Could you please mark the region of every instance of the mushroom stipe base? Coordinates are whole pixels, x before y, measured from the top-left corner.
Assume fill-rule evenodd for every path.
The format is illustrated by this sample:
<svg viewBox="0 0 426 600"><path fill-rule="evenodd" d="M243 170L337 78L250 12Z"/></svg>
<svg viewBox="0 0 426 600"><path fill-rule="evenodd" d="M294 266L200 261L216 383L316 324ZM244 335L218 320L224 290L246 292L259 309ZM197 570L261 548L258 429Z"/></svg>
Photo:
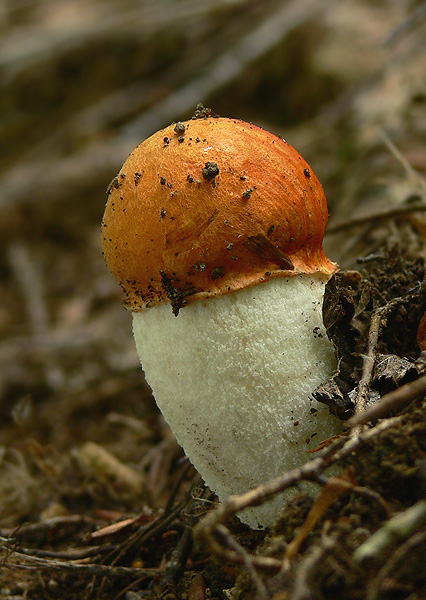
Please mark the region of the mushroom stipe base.
<svg viewBox="0 0 426 600"><path fill-rule="evenodd" d="M322 303L327 276L303 274L275 279L254 287L188 305L175 317L168 303L133 314L133 328L137 349L147 379L160 409L184 450L207 484L221 499L243 492L278 475L283 471L302 465L308 458L308 452L325 439L341 432L341 422L309 396L312 391L334 373L336 362L333 347L326 334L322 320ZM240 515L242 521L254 528L271 526L280 509L283 500L279 496L263 506L248 509Z"/></svg>

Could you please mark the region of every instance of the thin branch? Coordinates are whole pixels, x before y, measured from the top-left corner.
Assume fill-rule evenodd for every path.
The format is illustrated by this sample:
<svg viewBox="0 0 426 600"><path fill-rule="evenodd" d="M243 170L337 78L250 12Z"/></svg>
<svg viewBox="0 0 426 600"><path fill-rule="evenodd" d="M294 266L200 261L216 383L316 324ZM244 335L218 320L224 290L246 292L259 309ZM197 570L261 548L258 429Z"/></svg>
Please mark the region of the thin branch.
<svg viewBox="0 0 426 600"><path fill-rule="evenodd" d="M382 209L363 215L355 216L330 225L327 230L327 234L333 234L361 225L379 220L390 219L399 216L408 215L413 212L422 212L426 210L426 202L418 202ZM424 198L426 190L426 182L422 176L417 172L399 150L385 131L381 127L376 127L379 135L390 152L402 166L405 172L406 178L412 182L418 191L420 197Z"/></svg>
<svg viewBox="0 0 426 600"><path fill-rule="evenodd" d="M197 102L201 102L239 77L253 63L269 52L299 26L313 19L325 9L330 0L324 0L320 4L315 0L295 0L283 4L281 8L276 9L249 33L243 37L232 47L228 49L209 65L206 71L159 102L150 110L137 119L131 122L124 130L124 135L138 133L139 137L143 138L149 133L161 127L164 123L186 114L194 107Z"/></svg>
<svg viewBox="0 0 426 600"><path fill-rule="evenodd" d="M356 216L330 224L327 229L327 234L333 234L362 225L373 222L378 220L391 219L398 216L408 215L415 212L426 212L426 202L417 202L415 203L382 209L362 215Z"/></svg>
<svg viewBox="0 0 426 600"><path fill-rule="evenodd" d="M243 494L231 496L216 509L210 512L197 526L195 536L207 545L212 553L226 562L235 558L218 542L216 535L216 527L246 508L259 505L281 492L303 480L317 481L319 473L323 472L328 466L337 462L350 455L361 446L401 421L400 418L393 418L380 423L373 428L352 436L348 439L341 437L322 450L320 454L300 467L284 473L274 479Z"/></svg>
<svg viewBox="0 0 426 600"><path fill-rule="evenodd" d="M154 577L159 574L159 569L115 566L96 564L78 564L73 562L52 560L32 555L24 554L1 544L3 548L7 553L2 566L13 569L38 570L59 570L90 575L113 576L127 576L131 575L138 576ZM14 563L10 560L14 557Z"/></svg>
<svg viewBox="0 0 426 600"><path fill-rule="evenodd" d="M85 559L107 553L113 549L112 545L105 544L100 546L88 547L72 549L68 551L57 551L23 547L18 545L13 548L13 552L27 556L48 559L48 558L63 561L68 560L73 561ZM13 539L6 540L13 544Z"/></svg>
<svg viewBox="0 0 426 600"><path fill-rule="evenodd" d="M253 562L253 557L232 537L227 529L224 525L218 525L216 532L217 534L222 536L226 544L232 548L240 557L256 587L260 600L268 600L269 596L267 589L255 568Z"/></svg>
<svg viewBox="0 0 426 600"><path fill-rule="evenodd" d="M142 545L147 539L151 539L160 534L178 517L186 505L190 496L190 492L188 492L183 500L166 516L159 517L133 534L118 548L116 552L111 553L107 558L112 559L113 557L113 564L115 564L133 547Z"/></svg>
<svg viewBox="0 0 426 600"><path fill-rule="evenodd" d="M355 427L385 417L391 412L403 409L416 399L426 394L426 374L416 380L408 383L389 393L384 396L376 403L371 407L363 412L355 415L348 420L347 425L350 427Z"/></svg>
<svg viewBox="0 0 426 600"><path fill-rule="evenodd" d="M359 413L364 411L366 405L368 392L373 374L377 351L377 346L380 328L383 323L383 317L380 309L373 311L371 318L368 337L367 353L363 357L363 366L361 379L359 383L355 401L355 412Z"/></svg>
<svg viewBox="0 0 426 600"><path fill-rule="evenodd" d="M44 335L49 331L49 319L45 296L45 291L41 275L34 261L34 257L24 243L17 241L9 245L8 252L9 261L15 276L15 278L21 291L33 334L36 337Z"/></svg>
<svg viewBox="0 0 426 600"><path fill-rule="evenodd" d="M384 43L385 46L389 46L393 44L403 35L408 31L417 25L421 21L426 18L426 2L423 2L413 10L403 22L394 29L388 36L385 40Z"/></svg>
<svg viewBox="0 0 426 600"><path fill-rule="evenodd" d="M314 597L311 585L309 581L316 566L320 564L324 559L324 558L335 545L336 541L333 536L329 535L321 538L320 542L297 566L294 583L292 596L292 600L304 600Z"/></svg>
<svg viewBox="0 0 426 600"><path fill-rule="evenodd" d="M397 514L387 521L372 535L367 540L357 547L353 554L354 562L360 565L366 564L377 556L381 556L389 550L393 548L400 542L404 541L420 530L424 528L426 524L426 500L421 500L404 511Z"/></svg>
<svg viewBox="0 0 426 600"><path fill-rule="evenodd" d="M55 517L38 522L32 522L24 523L18 527L13 529L4 529L0 532L8 538L0 537L0 542L11 541L15 542L24 539L29 540L43 538L55 539L56 531L61 530L63 537L64 531L70 532L73 536L77 530L88 528L95 528L96 522L94 519L83 515L74 515L70 515ZM20 459L19 455L15 458ZM22 456L21 460L24 460Z"/></svg>
<svg viewBox="0 0 426 600"><path fill-rule="evenodd" d="M222 524L218 524L214 528L212 536L209 541L209 549L211 553L221 558L222 561L227 564L240 565L244 564L244 559L240 552L235 549L235 545L229 543L231 539L234 539L228 529ZM281 569L282 565L282 561L272 557L253 555L249 555L252 566L260 569L277 571ZM226 547L226 545L230 545L233 549L231 550Z"/></svg>
<svg viewBox="0 0 426 600"><path fill-rule="evenodd" d="M109 180L127 155L141 140L175 119L191 114L197 103L203 101L239 77L255 61L259 59L282 41L299 26L312 19L325 9L330 0L319 3L315 0L293 0L276 9L250 32L221 54L209 65L204 72L158 102L138 118L127 124L116 139L93 142L80 151L70 156L51 157L37 161L33 159L21 162L3 174L0 184L2 191L0 207L7 207L25 202L51 199L62 200L76 196L79 191L86 188L96 175L96 180Z"/></svg>
<svg viewBox="0 0 426 600"><path fill-rule="evenodd" d="M140 139L136 136L125 141L119 140L107 140L90 143L78 152L69 156L50 157L39 160L25 161L20 162L3 173L0 183L2 187L2 195L0 199L0 207L4 209L31 202L42 200L51 200L60 201L77 197L78 193L89 186L91 181L111 180L111 174L116 172L124 157L136 146Z"/></svg>
<svg viewBox="0 0 426 600"><path fill-rule="evenodd" d="M77 51L88 43L92 44L99 40L108 40L111 44L113 39L135 36L140 40L143 36L158 34L169 27L172 21L176 27L181 27L188 19L216 13L218 6L214 0L199 2L195 0L191 2L168 2L166 7L165 2L145 3L140 7L117 10L111 13L107 4L98 3L96 18L79 19L74 25L52 29L46 27L37 20L31 28L26 23L21 30L17 26L3 41L3 51L0 55L0 66L4 69L3 87L26 70L57 59L67 53Z"/></svg>
<svg viewBox="0 0 426 600"><path fill-rule="evenodd" d="M377 600L381 595L381 588L384 581L393 574L394 574L398 566L411 555L416 552L418 547L426 544L426 532L423 530L414 534L396 549L395 551L385 564L379 571L377 575L369 585L366 597L366 600Z"/></svg>
<svg viewBox="0 0 426 600"><path fill-rule="evenodd" d="M377 127L379 134L386 146L390 152L402 166L405 172L407 178L416 184L421 188L426 191L426 182L420 175L412 166L399 150L383 128Z"/></svg>
<svg viewBox="0 0 426 600"><path fill-rule="evenodd" d="M373 310L370 322L367 344L367 351L363 358L363 367L361 379L358 386L357 394L355 400L355 414L364 412L366 407L368 393L373 373L377 352L377 346L379 338L380 329L386 325L388 316L396 306L408 301L408 299L398 297L390 301L385 305Z"/></svg>

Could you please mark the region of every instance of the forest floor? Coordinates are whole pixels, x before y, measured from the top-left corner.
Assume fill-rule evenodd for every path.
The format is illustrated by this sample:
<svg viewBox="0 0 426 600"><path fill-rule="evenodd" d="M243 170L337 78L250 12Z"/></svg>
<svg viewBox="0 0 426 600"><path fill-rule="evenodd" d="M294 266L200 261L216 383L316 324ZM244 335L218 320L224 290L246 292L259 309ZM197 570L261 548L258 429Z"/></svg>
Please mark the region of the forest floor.
<svg viewBox="0 0 426 600"><path fill-rule="evenodd" d="M1 124L0 194L0 596L1 600L187 598L279 600L421 600L426 598L426 358L418 342L419 324L426 310L425 266L426 234L425 3L412 1L216 0L205 1L16 0L0 3ZM307 455L305 465L230 503L219 504L182 453L156 406L141 371L131 335L131 315L122 306L122 293L105 266L101 252L100 227L107 187L133 147L158 128L191 116L199 101L220 114L250 120L286 138L312 165L327 193L331 218L325 242L326 252L341 268L329 283L324 308L325 322L340 359L340 374L316 393L346 422L355 413L344 434ZM270 531L251 531L236 516L242 508L290 486L294 491ZM316 499L297 488L303 478L319 482ZM323 473L328 464L340 464L340 476L329 478Z"/></svg>

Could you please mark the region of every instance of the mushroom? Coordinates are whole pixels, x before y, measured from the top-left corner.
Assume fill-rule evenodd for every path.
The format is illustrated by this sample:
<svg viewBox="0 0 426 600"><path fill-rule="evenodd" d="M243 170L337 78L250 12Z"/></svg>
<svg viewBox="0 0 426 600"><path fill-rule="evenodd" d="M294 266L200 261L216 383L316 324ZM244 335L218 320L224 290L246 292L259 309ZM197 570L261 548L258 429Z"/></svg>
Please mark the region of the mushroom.
<svg viewBox="0 0 426 600"><path fill-rule="evenodd" d="M325 284L337 268L324 254L322 243L328 219L327 203L321 185L309 165L286 141L252 124L230 118L205 118L191 120L155 133L134 150L109 188L109 196L103 220L103 250L108 267L124 289L127 307L133 312L133 332L142 366L159 408L191 462L220 500L242 492L306 462L307 452L325 438L341 433L341 422L309 395L314 389L332 375L336 367L335 352L323 326L322 307ZM271 526L283 502L279 496L264 505L244 510L239 518L253 528Z"/></svg>

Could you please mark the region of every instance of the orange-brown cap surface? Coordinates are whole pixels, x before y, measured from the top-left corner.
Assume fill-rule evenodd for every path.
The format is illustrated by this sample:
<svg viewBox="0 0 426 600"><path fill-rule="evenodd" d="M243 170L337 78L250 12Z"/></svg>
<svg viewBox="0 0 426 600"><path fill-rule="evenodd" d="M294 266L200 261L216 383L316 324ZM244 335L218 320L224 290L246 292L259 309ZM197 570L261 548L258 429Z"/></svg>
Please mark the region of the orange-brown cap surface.
<svg viewBox="0 0 426 600"><path fill-rule="evenodd" d="M284 140L252 124L229 118L209 118L192 120L168 127L145 140L129 157L109 188L109 197L103 220L103 249L108 266L127 294L127 306L136 312L160 302L170 302L176 314L186 303L256 285L271 278L319 272L329 276L337 267L326 258L322 246L328 215L326 200L320 183L305 160Z"/></svg>

